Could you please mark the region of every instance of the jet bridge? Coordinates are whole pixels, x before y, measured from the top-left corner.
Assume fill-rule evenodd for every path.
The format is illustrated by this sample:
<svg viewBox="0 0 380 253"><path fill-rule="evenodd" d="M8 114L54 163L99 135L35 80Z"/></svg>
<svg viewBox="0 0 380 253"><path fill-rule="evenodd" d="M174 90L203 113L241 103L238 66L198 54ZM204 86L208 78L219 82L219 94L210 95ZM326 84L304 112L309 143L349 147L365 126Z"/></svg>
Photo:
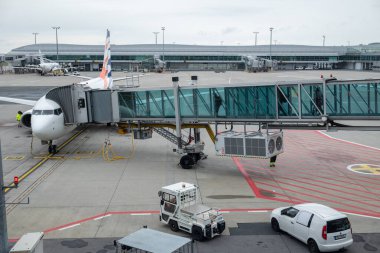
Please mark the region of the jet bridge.
<svg viewBox="0 0 380 253"><path fill-rule="evenodd" d="M309 81L291 82L280 82L269 84L234 85L209 87L205 86L200 87L194 86L140 89L131 89L119 92L118 96L120 109L120 121L156 121L175 122L176 118L175 111L175 104L178 99L179 109L179 116L182 123L195 122L251 122L274 123L282 122L305 123L319 123L332 122L338 120L363 120L380 119L380 80L375 79L361 80L351 80L339 81L335 79L322 79ZM178 89L178 97L175 96L175 89Z"/></svg>
<svg viewBox="0 0 380 253"><path fill-rule="evenodd" d="M58 103L63 108L65 124L101 123L107 123L118 122L120 121L120 117L118 101L118 90L94 90L86 89L83 85L73 84L73 85L58 87L51 90L46 94L46 98L50 99Z"/></svg>
<svg viewBox="0 0 380 253"><path fill-rule="evenodd" d="M134 129L140 132L135 136L143 136L143 139L150 138L153 130L177 145L176 151L181 154L185 154L181 159L181 166L188 169L199 160L208 157L202 153L204 145L201 141L199 128L204 127L210 135L211 139L216 142L217 154L222 155L269 158L283 152L283 144L282 132L271 132L267 129L285 129L289 128L363 130L380 130L380 126L351 126L343 123L349 121L380 120L380 79L354 80L319 79L306 81L217 86L178 86L178 78L174 77L172 86L164 88L133 88L113 90L86 90L83 86L75 85L59 87L50 91L46 96L61 105L64 112L66 124L99 123L118 123L120 127ZM225 132L214 136L209 124L214 123L217 127L219 123L244 124L244 133ZM252 124L258 124L260 128L266 130L255 133L246 131L246 126ZM189 138L185 141L181 130L186 127L190 128ZM173 129L172 133L164 128ZM195 132L191 137L191 128Z"/></svg>

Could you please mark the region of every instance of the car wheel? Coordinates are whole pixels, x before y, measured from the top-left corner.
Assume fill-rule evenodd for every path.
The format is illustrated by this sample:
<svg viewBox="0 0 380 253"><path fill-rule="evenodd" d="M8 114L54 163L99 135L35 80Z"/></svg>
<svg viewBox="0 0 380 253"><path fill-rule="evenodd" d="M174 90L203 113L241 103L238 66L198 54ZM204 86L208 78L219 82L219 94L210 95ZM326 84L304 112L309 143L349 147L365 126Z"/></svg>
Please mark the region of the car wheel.
<svg viewBox="0 0 380 253"><path fill-rule="evenodd" d="M272 229L276 232L280 232L280 227L278 221L274 218L272 218L271 223Z"/></svg>
<svg viewBox="0 0 380 253"><path fill-rule="evenodd" d="M309 239L308 241L308 245L309 251L311 253L318 253L320 252L317 244L313 239Z"/></svg>
<svg viewBox="0 0 380 253"><path fill-rule="evenodd" d="M169 223L169 225L172 231L176 232L179 231L178 224L176 221L172 220L170 220Z"/></svg>

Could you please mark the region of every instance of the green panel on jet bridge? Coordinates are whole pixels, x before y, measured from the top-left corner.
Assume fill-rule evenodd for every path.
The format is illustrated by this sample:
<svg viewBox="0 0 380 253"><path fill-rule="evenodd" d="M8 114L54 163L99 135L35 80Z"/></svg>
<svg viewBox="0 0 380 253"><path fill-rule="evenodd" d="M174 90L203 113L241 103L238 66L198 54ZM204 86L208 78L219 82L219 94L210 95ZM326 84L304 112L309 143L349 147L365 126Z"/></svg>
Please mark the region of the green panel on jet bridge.
<svg viewBox="0 0 380 253"><path fill-rule="evenodd" d="M325 90L322 81L299 83L284 83L276 85L262 85L218 87L200 87L188 86L179 88L179 99L180 115L182 119L195 120L243 120L312 119L321 119L325 112L331 118L349 119L355 117L370 118L380 118L380 80L356 80L354 81L331 81L326 83ZM141 118L150 119L161 118L174 119L175 115L174 104L174 93L172 88L167 88L160 90L143 90L123 91L119 92L120 119L137 119Z"/></svg>
<svg viewBox="0 0 380 253"><path fill-rule="evenodd" d="M209 118L222 119L276 119L276 106L275 85L269 86L250 86L210 88L180 87L179 92L180 116L184 119ZM174 118L174 97L172 89L165 89L161 90L124 91L119 93L119 101L121 118Z"/></svg>

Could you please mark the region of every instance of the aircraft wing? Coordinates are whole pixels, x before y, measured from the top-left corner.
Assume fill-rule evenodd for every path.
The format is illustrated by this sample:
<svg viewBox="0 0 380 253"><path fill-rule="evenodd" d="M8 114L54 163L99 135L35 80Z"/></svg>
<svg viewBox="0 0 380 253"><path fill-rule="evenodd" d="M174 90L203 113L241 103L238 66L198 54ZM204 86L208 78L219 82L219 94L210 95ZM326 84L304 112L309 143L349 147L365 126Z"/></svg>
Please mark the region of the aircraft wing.
<svg viewBox="0 0 380 253"><path fill-rule="evenodd" d="M41 70L39 71L43 70L39 67L14 67L12 68L21 69L26 69L37 70Z"/></svg>
<svg viewBox="0 0 380 253"><path fill-rule="evenodd" d="M140 74L142 75L130 76L118 78L113 78L113 81L120 81L124 80L137 78L145 76L148 76L146 75Z"/></svg>
<svg viewBox="0 0 380 253"><path fill-rule="evenodd" d="M147 76L147 74L145 75L140 75L130 76L118 78L114 78L111 80L116 81L120 81L124 80L137 78L145 76ZM66 76L71 76L81 78L87 80L94 79L94 77L89 77L77 75L70 74L66 74Z"/></svg>
<svg viewBox="0 0 380 253"><path fill-rule="evenodd" d="M0 101L9 102L19 104L34 106L37 101L21 99L6 97L0 97Z"/></svg>
<svg viewBox="0 0 380 253"><path fill-rule="evenodd" d="M81 78L87 80L94 79L94 77L90 77L77 75L69 74L65 74L65 76L71 76Z"/></svg>
<svg viewBox="0 0 380 253"><path fill-rule="evenodd" d="M78 69L77 67L67 66L69 67L63 67L63 69L66 69L64 70L69 71L74 70L74 71Z"/></svg>

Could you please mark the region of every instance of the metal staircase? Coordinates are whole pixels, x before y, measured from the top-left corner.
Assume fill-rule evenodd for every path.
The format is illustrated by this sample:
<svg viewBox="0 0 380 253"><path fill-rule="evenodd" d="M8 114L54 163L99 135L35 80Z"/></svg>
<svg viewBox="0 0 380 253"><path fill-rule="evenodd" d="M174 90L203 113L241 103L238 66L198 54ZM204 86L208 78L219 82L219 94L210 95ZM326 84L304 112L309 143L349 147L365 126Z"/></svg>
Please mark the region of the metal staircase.
<svg viewBox="0 0 380 253"><path fill-rule="evenodd" d="M171 132L170 131L163 128L153 128L154 131L169 141L178 146L178 143L176 135ZM183 147L184 146L189 142L184 141L186 140L181 139L181 143ZM183 135L182 138L184 137Z"/></svg>

